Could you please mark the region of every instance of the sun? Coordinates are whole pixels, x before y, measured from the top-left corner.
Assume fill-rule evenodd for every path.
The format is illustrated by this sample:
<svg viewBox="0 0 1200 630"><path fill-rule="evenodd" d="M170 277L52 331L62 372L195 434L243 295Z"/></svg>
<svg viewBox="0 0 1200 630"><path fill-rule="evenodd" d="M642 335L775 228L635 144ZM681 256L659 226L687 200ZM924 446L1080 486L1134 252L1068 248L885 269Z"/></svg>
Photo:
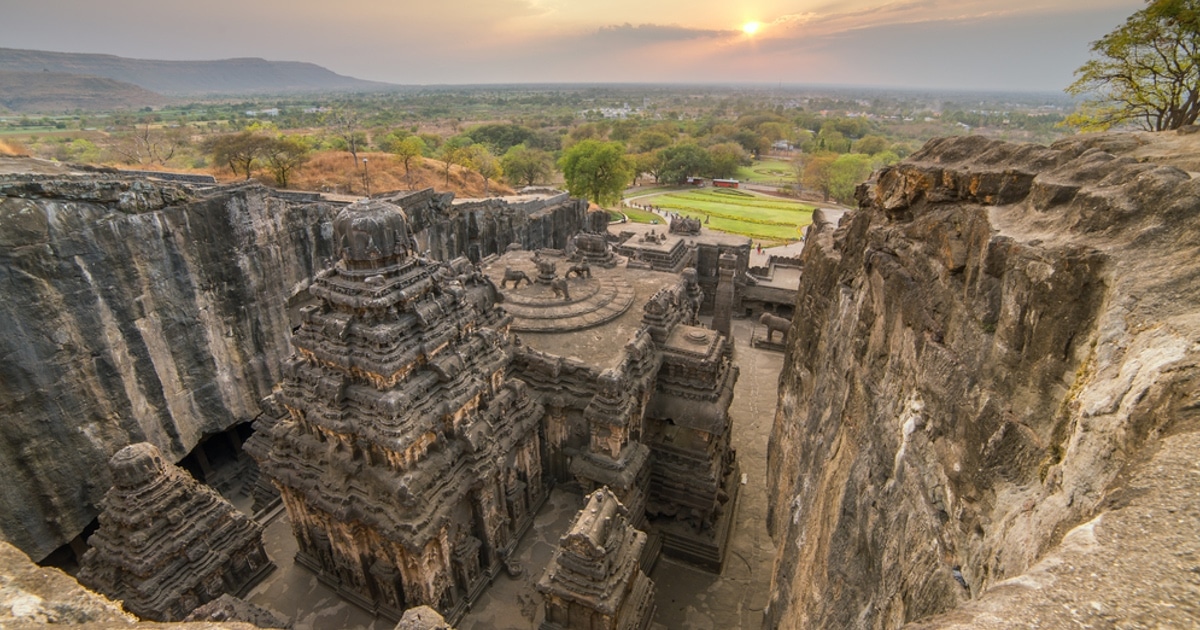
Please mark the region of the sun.
<svg viewBox="0 0 1200 630"><path fill-rule="evenodd" d="M762 25L758 22L752 21L744 24L742 27L743 32L747 35L753 36L759 31Z"/></svg>

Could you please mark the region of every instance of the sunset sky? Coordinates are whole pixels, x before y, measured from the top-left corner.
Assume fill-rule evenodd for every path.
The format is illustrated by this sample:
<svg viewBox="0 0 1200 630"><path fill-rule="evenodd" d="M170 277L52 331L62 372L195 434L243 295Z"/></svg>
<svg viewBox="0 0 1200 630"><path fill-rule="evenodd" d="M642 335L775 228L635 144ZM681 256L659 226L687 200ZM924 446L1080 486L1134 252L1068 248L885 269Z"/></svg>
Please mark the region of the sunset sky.
<svg viewBox="0 0 1200 630"><path fill-rule="evenodd" d="M7 0L0 15L0 47L111 54L150 59L207 59L251 57L312 62L354 77L404 84L547 82L739 82L829 84L1044 91L1058 91L1071 82L1074 69L1087 59L1088 46L1145 4L1140 0L752 0L742 2L722 0L308 0Z"/></svg>

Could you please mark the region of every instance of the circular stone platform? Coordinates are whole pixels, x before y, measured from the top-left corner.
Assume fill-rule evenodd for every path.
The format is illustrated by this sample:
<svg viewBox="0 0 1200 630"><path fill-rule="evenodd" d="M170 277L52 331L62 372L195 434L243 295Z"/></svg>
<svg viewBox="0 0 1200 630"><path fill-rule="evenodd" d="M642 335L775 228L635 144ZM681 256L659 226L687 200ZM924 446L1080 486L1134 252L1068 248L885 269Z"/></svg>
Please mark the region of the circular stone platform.
<svg viewBox="0 0 1200 630"><path fill-rule="evenodd" d="M549 286L536 284L500 290L506 299L499 305L513 317L512 330L520 332L569 332L603 324L620 316L630 307L634 299L634 289L622 278L573 278L567 280L571 299L567 300L556 297Z"/></svg>

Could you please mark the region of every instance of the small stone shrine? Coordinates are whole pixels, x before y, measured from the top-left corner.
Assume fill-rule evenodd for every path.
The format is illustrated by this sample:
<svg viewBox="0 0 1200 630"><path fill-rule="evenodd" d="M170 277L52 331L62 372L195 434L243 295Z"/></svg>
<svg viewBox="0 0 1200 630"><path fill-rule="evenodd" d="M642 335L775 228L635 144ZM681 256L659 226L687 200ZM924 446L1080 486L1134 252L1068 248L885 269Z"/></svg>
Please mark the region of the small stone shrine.
<svg viewBox="0 0 1200 630"><path fill-rule="evenodd" d="M515 343L509 333L510 316L496 308L497 287L464 258L441 264L415 254L405 215L396 205L371 199L344 208L333 223L337 261L317 276L308 290L317 303L303 308L301 324L292 337L295 351L276 396L286 412L280 419L262 424L246 445L266 476L279 487L299 548L296 558L347 599L372 612L398 621L405 609L427 604L455 623L501 567L545 497L538 423L544 410L522 382L507 377Z"/></svg>
<svg viewBox="0 0 1200 630"><path fill-rule="evenodd" d="M149 443L136 443L119 450L109 461L114 484L103 500L99 529L89 538L90 549L82 556L79 582L114 599L122 600L126 609L144 619L158 621L182 621L194 609L227 593L241 595L274 569L262 546L262 528L223 498L179 468L164 461L158 449Z"/></svg>
<svg viewBox="0 0 1200 630"><path fill-rule="evenodd" d="M654 584L640 568L639 560L648 537L631 524L628 511L607 488L601 488L590 495L584 508L579 512L567 533L563 536L551 562L536 586L545 600L545 618L540 630L642 630L650 627L655 610Z"/></svg>

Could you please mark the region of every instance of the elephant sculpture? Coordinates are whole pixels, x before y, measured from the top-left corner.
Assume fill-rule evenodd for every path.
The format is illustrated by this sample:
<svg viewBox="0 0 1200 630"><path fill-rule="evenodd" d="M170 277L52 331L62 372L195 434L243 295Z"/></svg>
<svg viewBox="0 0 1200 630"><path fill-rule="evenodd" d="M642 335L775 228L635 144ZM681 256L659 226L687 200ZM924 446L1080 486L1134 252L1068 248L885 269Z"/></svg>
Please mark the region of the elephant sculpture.
<svg viewBox="0 0 1200 630"><path fill-rule="evenodd" d="M758 322L767 328L767 342L771 343L773 338L773 334L777 331L781 332L781 342L786 339L786 335L791 325L791 320L768 313L763 313Z"/></svg>
<svg viewBox="0 0 1200 630"><path fill-rule="evenodd" d="M507 288L507 283L512 280L514 289L519 288L521 281L524 280L527 285L533 285L532 281L524 271L516 270L506 267L504 273L500 286L503 289Z"/></svg>

